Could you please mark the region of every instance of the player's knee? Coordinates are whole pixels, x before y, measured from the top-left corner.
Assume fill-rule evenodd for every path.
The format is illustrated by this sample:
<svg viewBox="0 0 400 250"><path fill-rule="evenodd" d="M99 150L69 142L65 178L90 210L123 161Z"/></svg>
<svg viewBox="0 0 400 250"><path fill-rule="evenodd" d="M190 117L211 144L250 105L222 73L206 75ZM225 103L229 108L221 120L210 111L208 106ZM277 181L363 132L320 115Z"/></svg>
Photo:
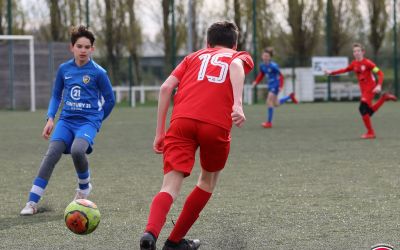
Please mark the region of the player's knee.
<svg viewBox="0 0 400 250"><path fill-rule="evenodd" d="M73 145L71 148L71 156L74 158L81 158L85 157L86 150L85 149L81 147L77 147Z"/></svg>
<svg viewBox="0 0 400 250"><path fill-rule="evenodd" d="M362 116L369 114L371 117L374 112L370 106L365 102L361 102L359 107L359 111Z"/></svg>

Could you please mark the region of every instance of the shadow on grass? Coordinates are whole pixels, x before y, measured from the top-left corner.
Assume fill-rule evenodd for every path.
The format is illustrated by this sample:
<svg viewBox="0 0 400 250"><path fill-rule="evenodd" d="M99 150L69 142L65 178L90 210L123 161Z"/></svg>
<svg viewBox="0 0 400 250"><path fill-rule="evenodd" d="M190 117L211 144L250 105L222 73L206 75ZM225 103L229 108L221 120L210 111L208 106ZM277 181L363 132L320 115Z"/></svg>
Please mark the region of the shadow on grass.
<svg viewBox="0 0 400 250"><path fill-rule="evenodd" d="M52 221L63 220L63 214L58 214L44 215L48 212L50 212L53 210L50 208L46 207L42 207L38 209L38 213L36 215L32 216L22 216L18 214L13 217L3 218L0 219L0 231L2 230L6 230L13 227L21 225L25 225L42 223Z"/></svg>

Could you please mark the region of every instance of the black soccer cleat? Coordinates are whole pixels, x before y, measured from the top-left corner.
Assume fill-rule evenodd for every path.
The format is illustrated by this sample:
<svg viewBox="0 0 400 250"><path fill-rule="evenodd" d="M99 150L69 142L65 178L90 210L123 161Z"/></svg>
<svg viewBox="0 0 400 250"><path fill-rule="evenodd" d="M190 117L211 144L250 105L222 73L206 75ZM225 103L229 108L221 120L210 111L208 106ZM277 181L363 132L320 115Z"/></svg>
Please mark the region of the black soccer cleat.
<svg viewBox="0 0 400 250"><path fill-rule="evenodd" d="M179 243L175 243L168 240L166 241L162 250L195 250L199 249L200 245L200 240L196 239L192 240L182 239Z"/></svg>
<svg viewBox="0 0 400 250"><path fill-rule="evenodd" d="M145 232L141 238L140 241L140 250L156 250L156 238L149 232Z"/></svg>

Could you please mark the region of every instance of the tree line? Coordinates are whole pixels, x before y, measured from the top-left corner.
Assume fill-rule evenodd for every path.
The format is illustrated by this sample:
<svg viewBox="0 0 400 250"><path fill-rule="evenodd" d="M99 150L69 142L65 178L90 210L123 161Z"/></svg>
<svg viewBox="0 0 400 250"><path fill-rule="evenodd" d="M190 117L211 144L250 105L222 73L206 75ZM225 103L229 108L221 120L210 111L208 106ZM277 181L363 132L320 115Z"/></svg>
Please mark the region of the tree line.
<svg viewBox="0 0 400 250"><path fill-rule="evenodd" d="M188 53L188 47L197 50L204 46L206 29L212 20L232 20L238 25L240 32L238 48L260 55L262 49L268 46L276 48L277 60L284 65L289 58L295 58L299 66L308 65L311 55L350 55L351 43L356 41L364 44L371 52L370 56L377 57L381 54L391 56L392 36L391 21L393 9L393 0L235 0L207 1L203 0L156 0L150 12L153 18L159 22L160 29L153 41L161 47L165 57L165 74L171 71L173 62L171 58ZM96 45L100 55L105 58L104 62L114 82L118 82L122 58L130 57L133 63L134 81L141 82L141 74L139 59L142 55L142 46L151 39L144 35L147 25L139 20L143 13L138 12L138 6L145 4L146 0L89 0L89 15L85 16L87 12L86 0L45 0L49 15L49 21L40 25L36 31L27 30L26 25L31 20L27 20L20 1L12 1L12 20L13 34L25 34L34 33L37 40L48 41L68 41L70 26L84 24L90 19L89 26L96 32L97 40ZM7 14L7 0L0 0L0 34L7 34L8 21ZM187 37L189 25L191 37ZM255 43L257 50L253 49Z"/></svg>

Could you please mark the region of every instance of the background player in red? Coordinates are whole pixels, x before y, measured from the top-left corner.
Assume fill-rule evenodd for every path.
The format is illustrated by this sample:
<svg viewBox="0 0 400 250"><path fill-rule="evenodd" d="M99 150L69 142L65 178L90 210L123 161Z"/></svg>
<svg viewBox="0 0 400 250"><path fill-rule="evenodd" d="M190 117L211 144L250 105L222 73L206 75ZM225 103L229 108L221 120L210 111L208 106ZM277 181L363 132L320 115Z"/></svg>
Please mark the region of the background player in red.
<svg viewBox="0 0 400 250"><path fill-rule="evenodd" d="M196 186L188 196L177 221L172 231L164 245L163 250L176 249L198 249L201 241L183 239L209 200L216 185L220 171L224 168L230 149L230 131L233 123L238 127L242 126L245 121L242 105L242 95L245 76L254 66L251 56L246 52L237 52L238 27L233 23L225 21L212 24L207 30L207 48L187 55L161 86L159 98L156 134L152 149L157 153L163 153L164 169L164 178L160 192L153 198L146 228L140 242L140 250L156 249L156 241L165 222L168 213L173 202L179 194L184 178L190 175L194 163L196 150L200 148L201 173ZM179 87L174 98L174 105L169 129L165 134L165 123L171 95L175 87Z"/></svg>
<svg viewBox="0 0 400 250"><path fill-rule="evenodd" d="M274 111L274 108L280 105L286 103L290 98L293 103L298 103L293 93L278 100L278 93L282 90L284 83L284 77L281 72L277 63L272 60L273 52L273 48L267 48L262 52L262 57L263 63L261 63L259 69L259 73L254 81L253 80L252 86L255 87L267 74L267 81L268 95L266 101L268 107L267 112L266 121L261 124L262 127L267 128L272 128L272 123Z"/></svg>
<svg viewBox="0 0 400 250"><path fill-rule="evenodd" d="M395 96L389 93L384 93L375 104L372 103L375 95L381 92L384 75L382 71L370 60L364 57L365 51L364 47L358 43L353 43L353 53L354 59L348 67L333 71L327 70L324 72L328 75L333 75L340 74L351 71L354 71L358 79L359 85L361 92L361 97L359 109L361 115L365 126L368 131L360 137L364 139L375 139L375 133L371 123L370 117L380 108L385 101L396 101L397 99ZM373 74L374 72L378 77L377 83Z"/></svg>

